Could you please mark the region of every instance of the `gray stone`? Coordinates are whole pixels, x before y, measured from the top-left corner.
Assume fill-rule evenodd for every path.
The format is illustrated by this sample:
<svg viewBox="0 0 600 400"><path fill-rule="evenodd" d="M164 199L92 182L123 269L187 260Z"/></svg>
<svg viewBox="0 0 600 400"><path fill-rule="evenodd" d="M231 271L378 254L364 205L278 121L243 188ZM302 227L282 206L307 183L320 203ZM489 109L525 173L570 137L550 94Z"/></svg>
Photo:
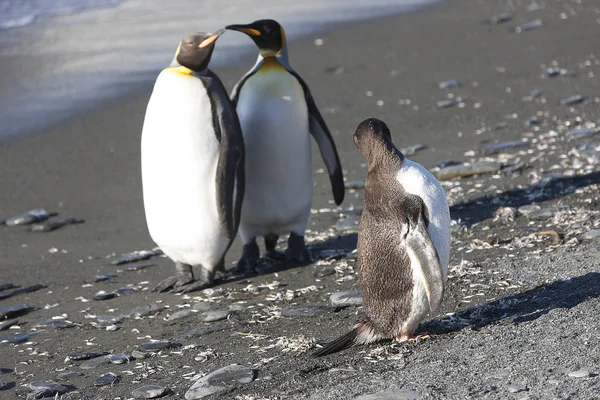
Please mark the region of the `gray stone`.
<svg viewBox="0 0 600 400"><path fill-rule="evenodd" d="M0 381L0 390L4 390L8 388L9 384L4 381L1 378Z"/></svg>
<svg viewBox="0 0 600 400"><path fill-rule="evenodd" d="M37 328L52 327L56 329L66 329L76 327L77 325L71 322L60 319L50 319L46 321L36 325L35 327Z"/></svg>
<svg viewBox="0 0 600 400"><path fill-rule="evenodd" d="M117 297L116 293L103 291L101 291L97 293L96 294L94 297L95 300L103 301L104 300L108 300Z"/></svg>
<svg viewBox="0 0 600 400"><path fill-rule="evenodd" d="M31 311L35 310L35 307L23 304L18 304L1 308L0 309L0 320L8 319L20 316L25 314Z"/></svg>
<svg viewBox="0 0 600 400"><path fill-rule="evenodd" d="M200 311L207 311L211 309L212 307L213 306L209 303L205 302L198 302L200 303L196 303L191 307L195 310Z"/></svg>
<svg viewBox="0 0 600 400"><path fill-rule="evenodd" d="M420 400L420 396L416 391L408 389L402 389L398 390L386 391L379 392L372 394L358 397L354 400Z"/></svg>
<svg viewBox="0 0 600 400"><path fill-rule="evenodd" d="M136 294L140 291L138 289L131 287L123 287L115 290L114 293L119 296L127 296L135 294Z"/></svg>
<svg viewBox="0 0 600 400"><path fill-rule="evenodd" d="M100 386L111 385L119 381L120 377L120 376L111 372L104 374L99 377L94 381L94 385L96 386Z"/></svg>
<svg viewBox="0 0 600 400"><path fill-rule="evenodd" d="M114 276L110 274L99 274L93 276L89 279L86 280L86 283L96 283L100 282L105 281Z"/></svg>
<svg viewBox="0 0 600 400"><path fill-rule="evenodd" d="M296 317L300 316L303 317L312 317L325 312L330 312L337 311L339 307L335 306L317 305L315 306L301 306L287 307L281 311L281 316L288 317Z"/></svg>
<svg viewBox="0 0 600 400"><path fill-rule="evenodd" d="M546 220L552 218L557 213L561 211L565 211L569 209L569 206L552 206L554 207L549 207L533 211L529 213L528 218L535 220Z"/></svg>
<svg viewBox="0 0 600 400"><path fill-rule="evenodd" d="M362 294L357 291L342 291L331 294L330 299L332 305L340 306L362 305L363 301Z"/></svg>
<svg viewBox="0 0 600 400"><path fill-rule="evenodd" d="M587 378L590 376L590 372L588 370L584 369L580 369L580 370L569 372L568 375L569 377L578 378Z"/></svg>
<svg viewBox="0 0 600 400"><path fill-rule="evenodd" d="M531 204L529 205L525 205L518 208L518 213L522 215L526 216L530 214L535 211L540 210L541 208L539 205L535 204Z"/></svg>
<svg viewBox="0 0 600 400"><path fill-rule="evenodd" d="M507 388L509 392L514 393L520 393L518 392L528 391L528 389L526 386L522 385L509 385Z"/></svg>
<svg viewBox="0 0 600 400"><path fill-rule="evenodd" d="M503 142L494 144L485 145L483 149L483 153L487 155L499 153L505 150L510 149L516 149L526 147L529 145L529 141L511 141L507 142Z"/></svg>
<svg viewBox="0 0 600 400"><path fill-rule="evenodd" d="M589 240L598 239L596 238L600 237L600 229L594 229L596 230L591 230L587 232L583 235L583 239Z"/></svg>
<svg viewBox="0 0 600 400"><path fill-rule="evenodd" d="M456 88L460 86L460 85L458 81L453 79L451 80L443 81L438 84L439 89Z"/></svg>
<svg viewBox="0 0 600 400"><path fill-rule="evenodd" d="M96 320L98 324L105 326L116 324L117 324L123 321L125 319L121 316L111 315L101 315Z"/></svg>
<svg viewBox="0 0 600 400"><path fill-rule="evenodd" d="M109 354L109 352L100 350L92 350L81 353L74 353L69 355L68 358L71 360L76 361L80 361L87 360L107 355Z"/></svg>
<svg viewBox="0 0 600 400"><path fill-rule="evenodd" d="M89 359L78 366L82 369L93 369L101 365L108 364L112 361L110 361L110 356L107 355L90 359Z"/></svg>
<svg viewBox="0 0 600 400"><path fill-rule="evenodd" d="M576 138L584 138L593 136L600 132L600 127L593 127L587 128L579 127L569 131L566 135L567 137L575 139Z"/></svg>
<svg viewBox="0 0 600 400"><path fill-rule="evenodd" d="M10 320L2 322L0 322L0 331L6 330L15 325L18 324L19 321L15 319L16 320Z"/></svg>
<svg viewBox="0 0 600 400"><path fill-rule="evenodd" d="M9 337L1 338L0 339L0 343L16 344L20 344L26 342L33 336L40 334L40 332L29 332L29 333L13 335Z"/></svg>
<svg viewBox="0 0 600 400"><path fill-rule="evenodd" d="M152 354L151 354L137 350L133 350L132 353L132 357L134 357L136 359L144 359L148 358L152 356Z"/></svg>
<svg viewBox="0 0 600 400"><path fill-rule="evenodd" d="M127 355L123 353L118 353L108 356L110 362L114 364L123 364L129 362L133 360L133 357Z"/></svg>
<svg viewBox="0 0 600 400"><path fill-rule="evenodd" d="M335 228L338 232L354 231L358 229L359 219L357 218L344 218L337 221Z"/></svg>
<svg viewBox="0 0 600 400"><path fill-rule="evenodd" d="M158 398L163 396L169 393L169 389L164 387L153 385L147 385L142 387L134 389L132 392L133 398L151 399Z"/></svg>
<svg viewBox="0 0 600 400"><path fill-rule="evenodd" d="M202 322L213 322L223 320L227 318L230 312L226 310L215 310L213 311L208 311L201 313L198 315L198 319Z"/></svg>
<svg viewBox="0 0 600 400"><path fill-rule="evenodd" d="M54 397L68 392L68 388L62 385L55 382L49 381L33 381L28 386L32 391L27 395L27 399L40 399L46 397Z"/></svg>
<svg viewBox="0 0 600 400"><path fill-rule="evenodd" d="M561 99L560 102L561 105L569 105L581 103L586 99L583 96L579 95L574 95L569 97Z"/></svg>
<svg viewBox="0 0 600 400"><path fill-rule="evenodd" d="M176 312L166 318L164 318L168 321L172 321L182 319L188 317L193 314L195 314L196 313L192 310L188 309L184 309Z"/></svg>
<svg viewBox="0 0 600 400"><path fill-rule="evenodd" d="M495 173L501 170L502 164L494 161L482 161L478 162L452 166L442 168L435 173L436 178L440 180L448 180L460 177L466 177L474 175Z"/></svg>
<svg viewBox="0 0 600 400"><path fill-rule="evenodd" d="M493 378L503 378L509 375L510 374L508 370L500 370L498 371L492 375L490 376Z"/></svg>
<svg viewBox="0 0 600 400"><path fill-rule="evenodd" d="M185 394L185 399L189 400L200 399L215 393L221 392L229 387L240 384L245 384L251 382L256 378L255 373L251 368L239 365L233 364L215 371L201 378L193 384Z"/></svg>

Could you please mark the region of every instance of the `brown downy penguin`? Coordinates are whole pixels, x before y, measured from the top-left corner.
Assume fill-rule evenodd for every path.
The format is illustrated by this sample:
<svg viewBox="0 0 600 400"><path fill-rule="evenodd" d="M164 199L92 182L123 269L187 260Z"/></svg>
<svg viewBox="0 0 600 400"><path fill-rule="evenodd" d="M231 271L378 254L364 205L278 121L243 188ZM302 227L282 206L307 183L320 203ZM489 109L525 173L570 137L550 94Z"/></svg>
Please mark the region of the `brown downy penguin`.
<svg viewBox="0 0 600 400"><path fill-rule="evenodd" d="M315 352L316 357L333 353L356 344L365 344L388 338L404 341L410 339L421 321L429 311L436 311L442 300L447 274L451 241L449 208L444 190L441 185L430 172L420 165L407 159L392 143L390 132L385 122L372 118L364 121L359 125L354 136L354 141L368 165L363 211L359 225L358 242L358 262L365 315L358 320L353 330Z"/></svg>

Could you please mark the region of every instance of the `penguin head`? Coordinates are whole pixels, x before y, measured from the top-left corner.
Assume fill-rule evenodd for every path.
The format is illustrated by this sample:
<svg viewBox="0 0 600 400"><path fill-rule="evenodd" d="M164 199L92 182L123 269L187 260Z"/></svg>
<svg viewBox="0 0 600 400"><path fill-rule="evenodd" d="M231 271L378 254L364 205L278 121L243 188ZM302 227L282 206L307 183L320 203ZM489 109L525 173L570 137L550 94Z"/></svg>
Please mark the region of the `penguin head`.
<svg viewBox="0 0 600 400"><path fill-rule="evenodd" d="M199 72L203 71L208 67L214 47L216 41L225 30L222 29L214 33L207 33L203 32L187 36L180 42L177 52L174 59L182 66L187 68L195 72Z"/></svg>
<svg viewBox="0 0 600 400"><path fill-rule="evenodd" d="M390 131L387 125L381 120L374 118L368 118L359 124L353 137L354 142L369 166L370 167L374 166L380 162L384 162L388 159L398 157L403 160L404 156L393 144Z"/></svg>
<svg viewBox="0 0 600 400"><path fill-rule="evenodd" d="M276 20L267 19L258 20L246 25L229 25L225 28L229 30L235 30L247 34L255 43L258 46L260 54L264 57L275 56L282 52L286 44L286 38L284 29Z"/></svg>

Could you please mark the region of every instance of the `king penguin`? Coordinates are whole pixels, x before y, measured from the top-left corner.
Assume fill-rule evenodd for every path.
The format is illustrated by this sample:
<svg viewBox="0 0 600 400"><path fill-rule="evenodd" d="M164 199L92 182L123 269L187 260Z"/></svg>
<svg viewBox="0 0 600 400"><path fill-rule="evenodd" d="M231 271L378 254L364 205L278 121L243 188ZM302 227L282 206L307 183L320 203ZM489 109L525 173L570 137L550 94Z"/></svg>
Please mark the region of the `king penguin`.
<svg viewBox="0 0 600 400"><path fill-rule="evenodd" d="M245 25L230 25L225 28L247 34L258 45L259 53L255 66L244 75L234 88L231 95L239 116L246 147L247 169L246 174L247 184L242 211L239 233L243 244L243 252L237 266L241 270L252 269L259 258L259 249L255 238L263 235L268 253L273 254L280 235L289 234L288 247L285 255L287 260L302 263L311 261L311 256L305 245L304 236L310 214L313 190L313 178L310 134L316 140L328 171L336 204L341 204L344 198L343 174L335 144L327 125L318 110L310 90L306 83L290 66L284 29L274 20L264 19Z"/></svg>
<svg viewBox="0 0 600 400"><path fill-rule="evenodd" d="M358 266L363 298L364 315L360 317L353 330L315 352L316 357L333 353L356 344L366 344L382 339L394 338L399 341L411 339L420 322L428 312L435 312L440 306L446 282L451 240L449 207L443 187L428 170L417 163L407 159L392 143L390 131L384 122L376 119L367 119L359 125L354 136L354 141L368 166L364 198L364 206L359 225L358 242Z"/></svg>
<svg viewBox="0 0 600 400"><path fill-rule="evenodd" d="M224 271L224 256L237 233L244 190L244 143L236 111L222 82L208 67L215 43L224 30L213 33L200 33L188 36L181 41L172 64L160 73L155 84L146 110L141 139L141 163L144 206L149 233L154 241L175 264L177 274L160 282L153 290L162 292L172 288L176 292L189 292L213 285L216 271ZM193 266L200 272L195 279Z"/></svg>

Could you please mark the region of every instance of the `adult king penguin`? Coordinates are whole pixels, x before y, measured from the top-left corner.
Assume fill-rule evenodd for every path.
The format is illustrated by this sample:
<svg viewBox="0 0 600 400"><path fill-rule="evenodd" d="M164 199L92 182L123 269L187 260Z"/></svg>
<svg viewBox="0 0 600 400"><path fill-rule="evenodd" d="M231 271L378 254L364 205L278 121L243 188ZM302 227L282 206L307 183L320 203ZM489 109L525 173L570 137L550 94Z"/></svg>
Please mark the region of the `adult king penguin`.
<svg viewBox="0 0 600 400"><path fill-rule="evenodd" d="M276 21L265 19L245 25L230 25L225 28L247 34L258 45L259 55L254 67L244 75L234 88L231 95L239 116L246 147L246 190L239 231L243 246L243 253L238 265L240 270L251 269L259 259L259 249L255 238L263 235L267 252L273 254L279 235L289 234L286 259L296 262L307 262L312 258L305 245L304 236L310 214L313 190L313 178L310 133L316 140L328 171L336 204L341 204L344 197L343 175L335 144L325 122L319 112L308 86L289 64L286 40L284 29Z"/></svg>
<svg viewBox="0 0 600 400"><path fill-rule="evenodd" d="M403 341L410 339L425 315L438 309L444 292L450 253L450 215L446 196L442 186L429 171L420 165L407 159L392 143L390 132L385 123L376 119L367 119L359 125L354 136L354 141L368 165L363 211L359 225L358 242L358 262L365 315L360 318L353 330L315 352L317 356L329 354L357 344L364 344L387 338Z"/></svg>
<svg viewBox="0 0 600 400"><path fill-rule="evenodd" d="M149 232L156 244L174 261L177 274L159 283L154 290L162 292L171 288L175 291L188 292L213 285L216 270L224 270L224 256L236 234L239 223L244 189L244 151L243 138L235 109L221 81L208 67L215 43L224 30L213 33L201 33L188 36L181 41L172 64L159 74L146 110L141 141L141 161L144 205ZM200 272L196 279L193 272L194 266Z"/></svg>

